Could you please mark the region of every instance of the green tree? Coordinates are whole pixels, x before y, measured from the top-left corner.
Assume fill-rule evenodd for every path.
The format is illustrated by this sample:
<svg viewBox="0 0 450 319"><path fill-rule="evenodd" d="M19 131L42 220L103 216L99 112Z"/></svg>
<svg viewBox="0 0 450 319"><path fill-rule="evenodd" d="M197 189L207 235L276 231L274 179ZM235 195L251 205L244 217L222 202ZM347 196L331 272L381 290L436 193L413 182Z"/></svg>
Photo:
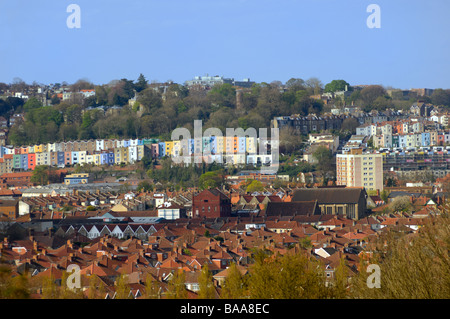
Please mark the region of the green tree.
<svg viewBox="0 0 450 319"><path fill-rule="evenodd" d="M88 299L104 299L105 297L106 290L105 285L100 279L97 275L93 274L89 277L89 290Z"/></svg>
<svg viewBox="0 0 450 319"><path fill-rule="evenodd" d="M33 109L41 108L43 106L41 102L35 97L32 97L28 99L23 106L23 107L25 111L29 111Z"/></svg>
<svg viewBox="0 0 450 319"><path fill-rule="evenodd" d="M411 211L412 207L412 205L411 200L409 196L401 196L395 198L390 202L389 206L389 210L392 212L407 212Z"/></svg>
<svg viewBox="0 0 450 319"><path fill-rule="evenodd" d="M247 185L246 192L249 193L258 192L263 191L264 188L262 183L260 181L256 180L252 180L248 186Z"/></svg>
<svg viewBox="0 0 450 319"><path fill-rule="evenodd" d="M255 263L250 267L249 288L250 298L262 299L315 299L326 298L330 295L326 287L322 267L317 260L310 258L304 253L277 255L268 258L264 252L258 251L255 256Z"/></svg>
<svg viewBox="0 0 450 319"><path fill-rule="evenodd" d="M48 184L49 180L49 167L44 165L37 165L33 171L31 178L31 182L34 183L38 185L44 185Z"/></svg>
<svg viewBox="0 0 450 319"><path fill-rule="evenodd" d="M148 82L143 74L141 73L138 78L135 84L134 83L134 88L138 93L146 89L148 84Z"/></svg>
<svg viewBox="0 0 450 319"><path fill-rule="evenodd" d="M350 297L349 282L349 272L348 265L344 257L340 257L339 264L336 268L334 272L334 277L330 284L331 285L330 289L330 293L332 297L338 299L344 299Z"/></svg>
<svg viewBox="0 0 450 319"><path fill-rule="evenodd" d="M348 90L350 90L350 85L344 80L332 80L331 82L325 85L324 91L327 92L331 93L340 91L344 91L347 87Z"/></svg>
<svg viewBox="0 0 450 319"><path fill-rule="evenodd" d="M202 267L200 275L198 279L199 285L198 299L214 299L215 297L215 288L213 282L213 278L211 272L209 271L209 267L207 263L205 263Z"/></svg>
<svg viewBox="0 0 450 319"><path fill-rule="evenodd" d="M145 180L138 183L137 190L143 192L149 191L153 191L153 186L149 181Z"/></svg>
<svg viewBox="0 0 450 319"><path fill-rule="evenodd" d="M222 170L220 170L216 171L206 172L201 175L199 179L199 186L201 189L216 188L220 186L223 181L223 174Z"/></svg>
<svg viewBox="0 0 450 319"><path fill-rule="evenodd" d="M300 78L290 78L285 84L289 91L295 92L300 90L304 90L306 88L306 84L304 80Z"/></svg>
<svg viewBox="0 0 450 319"><path fill-rule="evenodd" d="M11 276L11 268L5 264L0 264L0 299L30 299L30 285L26 274L18 275L14 277Z"/></svg>
<svg viewBox="0 0 450 319"><path fill-rule="evenodd" d="M450 106L450 90L445 90L438 88L439 89L435 89L431 95L431 101L434 105L441 106Z"/></svg>
<svg viewBox="0 0 450 319"><path fill-rule="evenodd" d="M147 111L148 112L152 111L152 110L161 108L163 104L161 94L155 91L155 90L151 88L147 88L141 91L140 91L137 97L137 101L143 105Z"/></svg>
<svg viewBox="0 0 450 319"><path fill-rule="evenodd" d="M130 294L130 288L127 282L127 278L126 275L120 274L116 279L115 286L116 292L115 299L130 299L132 298Z"/></svg>
<svg viewBox="0 0 450 319"><path fill-rule="evenodd" d="M160 284L152 275L148 274L147 275L145 283L145 298L150 299L160 299Z"/></svg>
<svg viewBox="0 0 450 319"><path fill-rule="evenodd" d="M216 105L219 106L233 107L235 106L236 98L236 91L231 84L227 83L223 83L225 84L218 84L212 87L212 89L208 92L208 96L211 102Z"/></svg>
<svg viewBox="0 0 450 319"><path fill-rule="evenodd" d="M320 146L313 152L313 156L318 162L317 166L319 170L326 171L330 171L332 170L333 160L334 158L331 150L324 146Z"/></svg>
<svg viewBox="0 0 450 319"><path fill-rule="evenodd" d="M222 286L221 294L221 298L226 299L238 299L246 297L246 283L244 277L237 267L236 263L232 262L227 270L228 272L224 282Z"/></svg>
<svg viewBox="0 0 450 319"><path fill-rule="evenodd" d="M443 213L439 216L427 219L424 226L419 229L415 234L406 234L393 229L387 231L368 247L372 254L361 260L359 275L352 279L352 297L356 298L395 299L447 299L450 294L450 258L449 254L450 242L450 222L447 203ZM380 288L369 288L367 283L373 273L366 271L369 264L380 266Z"/></svg>
<svg viewBox="0 0 450 319"><path fill-rule="evenodd" d="M173 275L168 284L167 293L167 298L170 299L187 299L188 296L187 291L185 285L185 274L183 270L179 269L178 269L173 272Z"/></svg>
<svg viewBox="0 0 450 319"><path fill-rule="evenodd" d="M54 278L50 277L46 277L42 279L42 299L58 299L60 296L58 286L56 283Z"/></svg>

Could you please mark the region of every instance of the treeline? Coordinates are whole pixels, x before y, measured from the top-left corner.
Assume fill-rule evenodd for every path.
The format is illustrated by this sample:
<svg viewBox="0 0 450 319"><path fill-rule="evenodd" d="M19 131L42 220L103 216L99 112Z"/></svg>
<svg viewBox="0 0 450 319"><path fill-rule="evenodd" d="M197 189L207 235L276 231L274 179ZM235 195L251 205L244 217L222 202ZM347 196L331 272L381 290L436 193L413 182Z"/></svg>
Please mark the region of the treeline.
<svg viewBox="0 0 450 319"><path fill-rule="evenodd" d="M193 120L203 120L203 128L216 127L224 131L228 127L232 128L241 127L245 129L249 127L260 128L269 127L274 116L295 114L306 115L310 113L320 114L330 109L318 96L323 93L331 93L346 90L352 92L344 97L340 95L334 96L333 105L357 105L368 111L373 109L384 110L390 107L407 109L418 99L405 100L402 96L389 96L385 88L378 85L371 85L364 88L354 88L345 80L334 80L325 85L317 78L308 79L292 78L283 84L279 81L256 83L249 89L239 90L227 83L215 86L208 90L171 83L160 84L149 83L141 73L136 81L127 79L115 80L103 85L96 85L85 80L80 80L68 87L73 93L69 99L61 101L56 94L51 94L54 87L45 92L46 98L51 100L52 106L44 107L38 98L32 97L26 101L19 98L8 97L4 100L0 99L0 115L8 118L15 113L25 112L25 122L11 128L9 143L13 145L33 144L82 139L157 137L169 140L171 132L178 127L184 127L193 132ZM423 100L441 106L450 106L450 90L436 89L431 97L424 97ZM84 98L78 92L85 89L95 89L95 96ZM137 101L128 104L135 96Z"/></svg>
<svg viewBox="0 0 450 319"><path fill-rule="evenodd" d="M124 79L104 85L96 85L83 81L76 82L76 89L84 89L95 88L96 96L83 99L74 94L69 100L60 102L57 97L52 97L54 105L44 107L38 99L32 97L24 104L6 108L15 113L25 111L25 122L11 128L9 143L13 145L32 144L81 139L155 137L169 139L172 131L177 127L185 127L193 131L193 122L198 119L203 121L203 128L216 127L224 131L228 127L257 128L270 126L270 120L275 116L296 113L306 115L311 112L321 113L324 107L323 102L312 98L312 95L323 90L320 81L292 79L285 84L286 91L280 89L280 83L259 83L237 95L236 89L229 84L216 85L209 90L200 90L177 84L170 84L165 92L148 83L142 75L135 81ZM136 101L129 106L128 101L135 96L136 91ZM115 110L111 106L120 106ZM103 106L106 112L98 107ZM17 104L21 101L11 101ZM3 114L10 116L11 112Z"/></svg>

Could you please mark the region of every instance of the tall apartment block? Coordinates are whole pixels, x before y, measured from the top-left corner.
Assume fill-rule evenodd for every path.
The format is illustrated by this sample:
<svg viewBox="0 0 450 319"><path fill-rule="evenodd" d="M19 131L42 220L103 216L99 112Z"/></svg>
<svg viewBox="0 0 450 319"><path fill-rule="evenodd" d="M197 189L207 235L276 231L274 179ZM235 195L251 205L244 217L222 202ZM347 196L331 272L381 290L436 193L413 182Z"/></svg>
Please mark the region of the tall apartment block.
<svg viewBox="0 0 450 319"><path fill-rule="evenodd" d="M382 154L362 154L361 149L355 149L348 153L336 155L337 185L345 185L348 187L363 187L368 190L376 190L383 191L383 159Z"/></svg>

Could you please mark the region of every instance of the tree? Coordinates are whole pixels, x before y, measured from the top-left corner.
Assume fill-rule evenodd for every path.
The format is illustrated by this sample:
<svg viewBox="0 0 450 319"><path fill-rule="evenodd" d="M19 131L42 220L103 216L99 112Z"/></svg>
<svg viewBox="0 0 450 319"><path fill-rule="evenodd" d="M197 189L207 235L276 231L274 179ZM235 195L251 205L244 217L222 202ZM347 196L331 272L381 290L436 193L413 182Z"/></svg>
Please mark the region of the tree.
<svg viewBox="0 0 450 319"><path fill-rule="evenodd" d="M285 84L287 88L291 91L295 92L299 90L304 90L305 88L305 82L303 79L299 78L290 78Z"/></svg>
<svg viewBox="0 0 450 319"><path fill-rule="evenodd" d="M92 273L89 279L89 290L88 299L104 299L105 297L105 286L104 284L97 275L93 274Z"/></svg>
<svg viewBox="0 0 450 319"><path fill-rule="evenodd" d="M185 285L185 274L183 270L182 269L178 269L173 272L173 275L168 284L167 291L167 298L170 299L187 299L188 294Z"/></svg>
<svg viewBox="0 0 450 319"><path fill-rule="evenodd" d="M386 232L367 248L372 254L361 260L359 275L352 279L351 293L354 298L399 299L438 299L447 298L450 294L450 259L449 252L450 222L447 203L443 212L440 216L427 219L423 227L413 234L408 234L392 229ZM368 288L367 283L372 273L367 271L368 264L377 264L380 268L380 288Z"/></svg>
<svg viewBox="0 0 450 319"><path fill-rule="evenodd" d="M199 287L198 298L201 299L214 299L215 297L215 290L213 282L213 278L211 272L209 271L209 267L207 263L205 263L202 267L200 275L198 279Z"/></svg>
<svg viewBox="0 0 450 319"><path fill-rule="evenodd" d="M386 180L386 186L389 187L393 187L397 186L397 183L395 179L391 177L388 177Z"/></svg>
<svg viewBox="0 0 450 319"><path fill-rule="evenodd" d="M145 283L145 298L150 299L160 299L160 284L151 274L147 274L146 280Z"/></svg>
<svg viewBox="0 0 450 319"><path fill-rule="evenodd" d="M380 194L380 198L386 203L388 202L389 194L389 192L388 191L384 189Z"/></svg>
<svg viewBox="0 0 450 319"><path fill-rule="evenodd" d="M127 283L127 279L126 275L120 274L116 279L115 286L116 290L116 294L115 299L130 299L132 298L130 294L130 288L128 284Z"/></svg>
<svg viewBox="0 0 450 319"><path fill-rule="evenodd" d="M374 102L378 97L382 97L386 96L386 91L382 86L378 85L370 85L361 90L360 94L360 98L362 101L365 107L373 107Z"/></svg>
<svg viewBox="0 0 450 319"><path fill-rule="evenodd" d="M341 126L341 131L348 131L352 133L350 134L355 134L356 130L356 128L360 125L358 120L357 119L353 117L349 117L349 118L344 119Z"/></svg>
<svg viewBox="0 0 450 319"><path fill-rule="evenodd" d="M379 96L373 101L372 105L373 109L380 111L387 110L385 109L392 108L394 105L392 99L386 96Z"/></svg>
<svg viewBox="0 0 450 319"><path fill-rule="evenodd" d="M319 79L315 77L311 77L305 81L305 84L311 96L312 95L317 95L322 93L323 89L324 89L323 84Z"/></svg>
<svg viewBox="0 0 450 319"><path fill-rule="evenodd" d="M330 284L331 294L333 298L340 299L344 299L349 297L350 291L349 292L348 266L345 257L340 257L339 263L334 272L334 277Z"/></svg>
<svg viewBox="0 0 450 319"><path fill-rule="evenodd" d="M0 264L0 299L30 299L30 285L26 273L12 277L11 276L11 268L4 264Z"/></svg>
<svg viewBox="0 0 450 319"><path fill-rule="evenodd" d="M273 294L276 275L276 271L277 271L269 259L269 253L263 250L257 249L254 253L253 257L255 261L249 268L250 275L248 283L249 294L250 298L257 299L267 299L274 298Z"/></svg>
<svg viewBox="0 0 450 319"><path fill-rule="evenodd" d="M235 106L236 98L236 91L234 87L230 84L228 83L224 83L222 84L218 84L214 85L208 93L208 96L211 102L212 103L218 106L233 107Z"/></svg>
<svg viewBox="0 0 450 319"><path fill-rule="evenodd" d="M150 181L145 180L138 183L137 190L143 192L149 191L153 191L153 185L148 182Z"/></svg>
<svg viewBox="0 0 450 319"><path fill-rule="evenodd" d="M95 89L94 88L94 84L88 80L86 79L80 79L70 86L72 92L78 92L81 90Z"/></svg>
<svg viewBox="0 0 450 319"><path fill-rule="evenodd" d="M340 91L348 90L350 89L350 85L344 80L332 80L331 82L325 85L324 91L327 92L332 93Z"/></svg>
<svg viewBox="0 0 450 319"><path fill-rule="evenodd" d="M256 180L252 180L248 185L246 188L246 192L248 193L259 192L263 191L264 188L262 183L260 181Z"/></svg>
<svg viewBox="0 0 450 319"><path fill-rule="evenodd" d="M221 298L226 299L236 299L245 298L246 292L246 284L244 278L242 274L239 270L233 261L228 268L228 273L222 286L221 294Z"/></svg>
<svg viewBox="0 0 450 319"><path fill-rule="evenodd" d="M138 95L137 96L137 101L142 104L145 108L147 112L149 112L154 109L158 109L162 107L162 99L160 94L153 89L151 88L147 88L141 91L140 91Z"/></svg>
<svg viewBox="0 0 450 319"><path fill-rule="evenodd" d="M148 82L142 73L141 73L138 78L135 84L134 83L134 88L138 93L146 89L148 84Z"/></svg>
<svg viewBox="0 0 450 319"><path fill-rule="evenodd" d="M319 170L325 171L329 171L332 170L333 160L334 158L331 150L324 146L320 146L313 152L313 156L318 162L317 166Z"/></svg>
<svg viewBox="0 0 450 319"><path fill-rule="evenodd" d="M446 106L450 107L450 90L445 90L438 88L440 89L435 89L431 95L431 101L434 105L441 106Z"/></svg>
<svg viewBox="0 0 450 319"><path fill-rule="evenodd" d="M401 196L393 199L389 205L389 208L391 212L409 212L412 208L412 204L410 199L409 196Z"/></svg>
<svg viewBox="0 0 450 319"><path fill-rule="evenodd" d="M4 115L12 110L12 109L11 105L6 102L5 100L1 99L0 100L0 116L4 116Z"/></svg>
<svg viewBox="0 0 450 319"><path fill-rule="evenodd" d="M59 290L54 278L50 277L44 277L41 282L42 288L42 299L58 299L59 297Z"/></svg>
<svg viewBox="0 0 450 319"><path fill-rule="evenodd" d="M28 99L23 106L23 107L25 111L29 111L33 109L41 108L43 106L41 102L36 98L34 97L32 97Z"/></svg>
<svg viewBox="0 0 450 319"><path fill-rule="evenodd" d="M216 188L220 186L223 181L223 172L222 170L218 170L216 171L206 172L201 175L199 179L199 186L201 189Z"/></svg>
<svg viewBox="0 0 450 319"><path fill-rule="evenodd" d="M321 112L323 108L323 102L319 100L313 99L306 95L303 95L294 105L294 111L303 115L308 115L309 113L313 113L317 114L321 113Z"/></svg>
<svg viewBox="0 0 450 319"><path fill-rule="evenodd" d="M49 168L48 166L42 165L37 165L33 171L31 178L31 182L36 184L39 185L44 185L48 184L49 178L49 171L48 173Z"/></svg>
<svg viewBox="0 0 450 319"><path fill-rule="evenodd" d="M301 252L293 254L277 255L269 257L266 252L259 250L254 254L255 263L250 267L249 288L250 298L257 299L309 299L326 298L329 296L329 292L325 286L325 281L321 265L317 260L308 257L305 253Z"/></svg>

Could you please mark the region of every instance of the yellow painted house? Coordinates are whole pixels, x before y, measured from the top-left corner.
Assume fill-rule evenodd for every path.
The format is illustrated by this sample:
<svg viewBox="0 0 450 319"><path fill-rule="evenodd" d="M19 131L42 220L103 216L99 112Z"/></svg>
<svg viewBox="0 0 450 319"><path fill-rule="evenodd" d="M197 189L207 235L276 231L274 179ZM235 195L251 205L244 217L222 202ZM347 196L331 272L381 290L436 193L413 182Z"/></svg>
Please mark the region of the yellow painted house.
<svg viewBox="0 0 450 319"><path fill-rule="evenodd" d="M115 164L128 163L129 160L128 147L120 147L114 149L115 159Z"/></svg>
<svg viewBox="0 0 450 319"><path fill-rule="evenodd" d="M221 136L216 136L216 154L221 154L225 153L225 137Z"/></svg>
<svg viewBox="0 0 450 319"><path fill-rule="evenodd" d="M174 146L174 142L172 141L166 141L165 144L165 155L168 156L172 156L172 154Z"/></svg>
<svg viewBox="0 0 450 319"><path fill-rule="evenodd" d="M257 146L257 140L253 137L246 137L246 152L249 154L256 154L257 152L258 147Z"/></svg>
<svg viewBox="0 0 450 319"><path fill-rule="evenodd" d="M34 148L35 153L40 153L44 152L44 146L46 150L46 145L42 144L38 144L40 145L35 145Z"/></svg>

